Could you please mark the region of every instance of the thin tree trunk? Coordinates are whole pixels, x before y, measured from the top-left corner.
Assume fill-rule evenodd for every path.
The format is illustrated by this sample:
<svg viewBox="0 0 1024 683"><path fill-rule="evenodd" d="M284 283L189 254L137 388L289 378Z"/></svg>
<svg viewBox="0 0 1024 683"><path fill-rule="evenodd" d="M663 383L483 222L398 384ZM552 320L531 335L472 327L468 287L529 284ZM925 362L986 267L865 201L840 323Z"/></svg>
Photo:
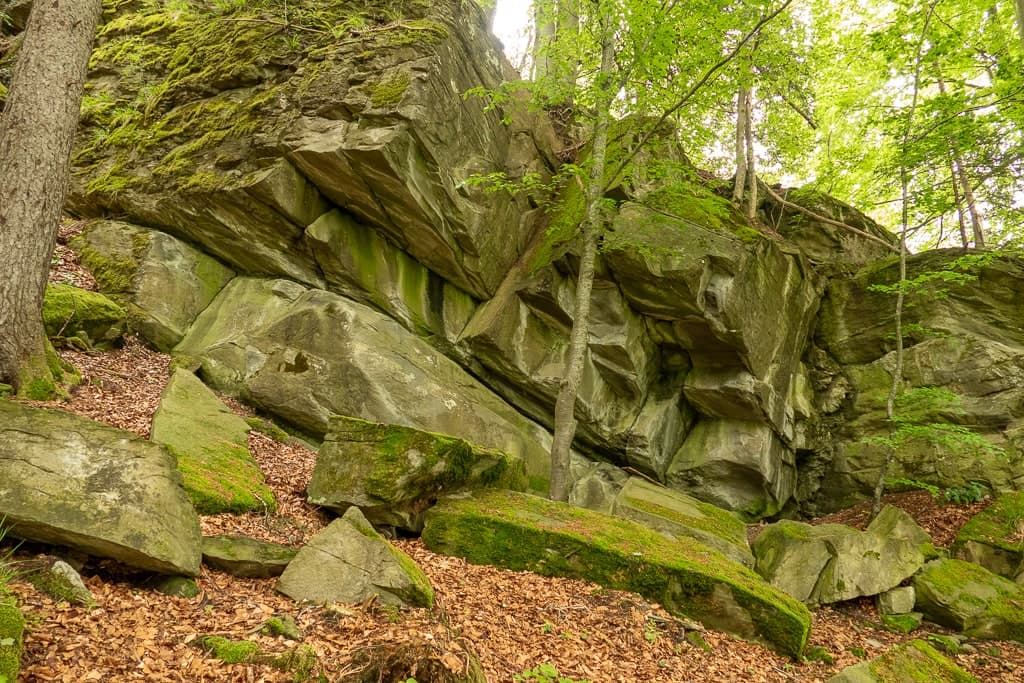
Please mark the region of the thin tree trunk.
<svg viewBox="0 0 1024 683"><path fill-rule="evenodd" d="M972 185L960 152L955 142L950 138L949 142L952 152L952 161L955 177L960 187L960 192L962 196L971 220L972 230L975 246L983 249L985 245L984 237L983 222L980 210L976 203ZM946 95L945 82L940 72L937 82L940 94Z"/></svg>
<svg viewBox="0 0 1024 683"><path fill-rule="evenodd" d="M747 128L748 89L744 86L739 86L737 93L737 105L735 147L735 163L736 169L732 199L734 203L740 204L743 198L747 174L747 156L746 152Z"/></svg>
<svg viewBox="0 0 1024 683"><path fill-rule="evenodd" d="M951 157L949 163L950 175L950 179L953 191L959 230L962 242L962 246L965 251L970 247L970 240L966 228L966 224L964 216L964 210L960 193L954 165Z"/></svg>
<svg viewBox="0 0 1024 683"><path fill-rule="evenodd" d="M534 80L550 79L570 84L575 83L577 75L576 59L569 60L557 55L549 55L548 52L556 42L564 42L579 32L579 18L577 0L556 0L553 4L554 9L550 15L544 15L534 9L534 29L533 52L534 61L532 73ZM566 102L558 102L554 104L571 104L571 99ZM560 70L565 69L566 73L555 73Z"/></svg>
<svg viewBox="0 0 1024 683"><path fill-rule="evenodd" d="M1024 0L1016 0L1016 10L1017 24L1020 40L1021 40L1022 48L1024 48Z"/></svg>
<svg viewBox="0 0 1024 683"><path fill-rule="evenodd" d="M561 380L554 413L554 430L551 454L552 467L549 494L551 500L568 501L570 482L571 447L576 429L575 406L584 366L589 338L589 318L597 243L603 220L601 202L605 172L608 133L611 103L617 88L607 83L598 104L598 111L593 130L593 147L589 176L585 190L586 210L580 233L582 251L574 303L573 321L565 370ZM599 77L609 81L613 63L613 37L607 28L602 37L602 53Z"/></svg>
<svg viewBox="0 0 1024 683"><path fill-rule="evenodd" d="M46 339L40 314L49 266L68 183L70 159L88 61L101 9L101 0L36 0L29 16L24 41L19 52L4 113L0 123L0 248L6 273L0 279L0 381L11 384L23 394L33 383L53 381L46 364Z"/></svg>
<svg viewBox="0 0 1024 683"><path fill-rule="evenodd" d="M748 185L747 196L746 216L751 222L755 218L758 199L758 190L756 172L756 160L754 150L753 115L754 100L753 88L749 88L747 95L746 118L745 131L747 184Z"/></svg>
<svg viewBox="0 0 1024 683"><path fill-rule="evenodd" d="M920 92L920 78L923 48L932 16L939 0L932 0L923 24L917 47L912 99L903 131L900 160L901 204L901 225L899 249L899 277L897 289L897 298L894 315L896 348L895 363L892 373L892 378L886 404L886 415L890 428L890 436L883 461L880 467L873 494L872 507L869 522L874 520L881 511L886 479L896 454L896 402L901 384L904 359L902 331L902 316L904 305L906 278L906 239L909 229L909 173L905 162L912 124Z"/></svg>

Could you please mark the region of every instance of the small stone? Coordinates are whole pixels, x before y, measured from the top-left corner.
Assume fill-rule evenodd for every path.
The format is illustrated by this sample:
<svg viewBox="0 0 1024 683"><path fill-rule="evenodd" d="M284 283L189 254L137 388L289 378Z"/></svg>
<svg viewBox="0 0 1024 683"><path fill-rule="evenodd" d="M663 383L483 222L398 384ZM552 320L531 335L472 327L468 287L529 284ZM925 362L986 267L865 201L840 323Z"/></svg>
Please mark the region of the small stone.
<svg viewBox="0 0 1024 683"><path fill-rule="evenodd" d="M888 630L893 632L906 634L915 630L920 627L923 615L917 612L906 614L881 614L882 625Z"/></svg>
<svg viewBox="0 0 1024 683"><path fill-rule="evenodd" d="M915 600L915 591L913 586L903 586L886 591L876 596L876 605L880 613L884 615L892 615L907 614L913 611Z"/></svg>
<svg viewBox="0 0 1024 683"><path fill-rule="evenodd" d="M953 655L959 654L963 649L961 645L961 641L956 637L942 634L928 634L926 640L937 649L946 654Z"/></svg>
<svg viewBox="0 0 1024 683"><path fill-rule="evenodd" d="M61 560L57 560L47 569L29 578L32 584L50 596L58 600L62 600L75 605L86 607L91 607L95 605L95 600L76 570L67 563Z"/></svg>
<svg viewBox="0 0 1024 683"><path fill-rule="evenodd" d="M199 595L200 591L194 579L180 576L172 576L161 579L154 589L163 594L174 597L189 598L195 597Z"/></svg>
<svg viewBox="0 0 1024 683"><path fill-rule="evenodd" d="M264 634L272 636L280 636L292 641L302 641L303 635L294 618L290 615L285 614L272 617L267 620L261 630Z"/></svg>

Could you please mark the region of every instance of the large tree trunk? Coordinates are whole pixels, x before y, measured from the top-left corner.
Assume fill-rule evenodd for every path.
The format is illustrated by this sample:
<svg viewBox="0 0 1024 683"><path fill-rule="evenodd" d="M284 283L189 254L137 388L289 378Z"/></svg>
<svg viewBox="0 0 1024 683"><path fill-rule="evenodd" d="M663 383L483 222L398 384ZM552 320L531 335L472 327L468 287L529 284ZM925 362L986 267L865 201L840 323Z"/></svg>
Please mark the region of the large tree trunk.
<svg viewBox="0 0 1024 683"><path fill-rule="evenodd" d="M586 202L586 213L580 230L581 256L574 303L573 323L565 368L556 401L554 416L554 431L551 454L552 467L549 494L551 500L562 501L569 500L571 448L576 429L575 406L584 366L589 337L589 318L597 243L603 220L603 210L601 203L604 182L610 109L617 87L607 85L598 105L597 117L594 123L591 165L585 190ZM607 31L602 38L602 58L599 78L609 80L613 62L613 37Z"/></svg>
<svg viewBox="0 0 1024 683"><path fill-rule="evenodd" d="M0 279L0 382L10 383L22 394L32 385L37 394L52 378L46 363L46 339L40 314L49 266L68 183L70 159L88 61L101 9L101 0L36 0L30 15L23 44L20 48L0 128L0 248L6 273Z"/></svg>
<svg viewBox="0 0 1024 683"><path fill-rule="evenodd" d="M546 80L554 82L567 84L566 92L572 92L571 85L575 83L578 75L575 58L570 58L563 54L551 54L552 50L558 51L567 49L571 38L579 32L579 10L577 6L578 0L548 0L542 4L534 2L534 20L533 63L532 76L534 81ZM572 104L571 96L565 101L552 102L552 104Z"/></svg>

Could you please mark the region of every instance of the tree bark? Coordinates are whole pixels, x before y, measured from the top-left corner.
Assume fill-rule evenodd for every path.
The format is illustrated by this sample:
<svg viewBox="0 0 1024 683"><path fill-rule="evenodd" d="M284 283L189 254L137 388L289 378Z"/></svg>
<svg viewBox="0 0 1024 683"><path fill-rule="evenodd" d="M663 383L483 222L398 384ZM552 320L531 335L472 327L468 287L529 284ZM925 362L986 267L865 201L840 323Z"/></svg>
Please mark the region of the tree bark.
<svg viewBox="0 0 1024 683"><path fill-rule="evenodd" d="M746 150L747 130L748 89L744 86L739 86L737 94L737 106L735 148L735 163L736 167L734 185L732 196L733 202L737 204L742 203L747 175L747 155Z"/></svg>
<svg viewBox="0 0 1024 683"><path fill-rule="evenodd" d="M976 203L973 187L963 162L963 158L954 140L950 139L949 143L952 153L952 162L955 178L960 188L960 192L971 220L972 230L975 246L983 249L985 245L983 223L980 210ZM945 82L940 72L937 82L940 94L946 95Z"/></svg>
<svg viewBox="0 0 1024 683"><path fill-rule="evenodd" d="M0 254L4 254L5 276L0 279L0 382L10 383L22 394L27 385L37 380L51 379L46 363L46 339L40 315L49 266L68 183L70 159L91 48L102 6L100 0L35 0L12 77L12 83L0 125Z"/></svg>
<svg viewBox="0 0 1024 683"><path fill-rule="evenodd" d="M949 161L950 178L956 210L959 231L962 242L962 246L965 251L970 247L970 239L966 230L966 224L964 216L964 210L961 198L954 164L951 157Z"/></svg>
<svg viewBox="0 0 1024 683"><path fill-rule="evenodd" d="M1024 0L1016 0L1016 14L1018 31L1022 46L1024 49Z"/></svg>
<svg viewBox="0 0 1024 683"><path fill-rule="evenodd" d="M754 150L754 141L752 112L754 104L752 87L747 91L745 114L746 118L745 131L747 186L748 184L746 214L748 220L753 221L755 217L758 198L758 190L756 172L756 160Z"/></svg>
<svg viewBox="0 0 1024 683"><path fill-rule="evenodd" d="M584 366L589 338L589 317L598 237L603 221L602 199L605 171L607 144L611 104L617 87L606 83L598 105L598 110L593 129L593 148L588 179L585 190L586 212L580 231L580 239L582 251L574 303L573 322L565 369L561 380L554 413L554 430L551 454L552 467L549 494L551 500L568 501L570 483L571 447L576 429L575 406ZM613 37L607 28L602 37L602 54L599 78L610 81L613 62Z"/></svg>

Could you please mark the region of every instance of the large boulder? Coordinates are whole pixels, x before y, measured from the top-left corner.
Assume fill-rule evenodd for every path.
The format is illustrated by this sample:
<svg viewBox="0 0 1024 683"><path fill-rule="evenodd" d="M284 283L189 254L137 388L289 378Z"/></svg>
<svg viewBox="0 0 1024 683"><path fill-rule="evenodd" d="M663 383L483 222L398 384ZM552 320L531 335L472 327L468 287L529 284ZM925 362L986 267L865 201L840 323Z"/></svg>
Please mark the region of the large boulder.
<svg viewBox="0 0 1024 683"><path fill-rule="evenodd" d="M462 439L401 426L376 423L337 415L330 422L330 429L317 455L316 464L307 488L309 503L342 512L355 505L374 525L395 526L411 532L421 531L423 513L442 495L462 490L489 487L523 490L526 486L525 470L521 460L496 450L476 446Z"/></svg>
<svg viewBox="0 0 1024 683"><path fill-rule="evenodd" d="M971 518L959 531L950 549L954 557L980 565L992 572L1020 583L1024 581L1024 491L1000 495L991 505Z"/></svg>
<svg viewBox="0 0 1024 683"><path fill-rule="evenodd" d="M133 567L164 573L198 575L201 554L198 518L186 495L173 457L162 447L122 431L71 414L32 408L0 399L0 516L15 537L66 546L97 556L111 558Z"/></svg>
<svg viewBox="0 0 1024 683"><path fill-rule="evenodd" d="M294 599L321 602L359 603L375 595L383 604L408 605L429 608L433 606L434 594L428 578L410 558L378 534L358 509L353 507L310 540L291 561L278 581L277 590Z"/></svg>
<svg viewBox="0 0 1024 683"><path fill-rule="evenodd" d="M576 481L569 500L576 505L637 522L670 538L687 537L714 548L735 562L752 567L754 562L746 536L746 524L735 514L645 479L622 472L610 472L607 465L602 465Z"/></svg>
<svg viewBox="0 0 1024 683"><path fill-rule="evenodd" d="M74 246L87 268L93 273L100 289L126 306L131 327L158 348L167 352L177 343L194 319L233 276L234 272L215 259L192 246L165 233L117 221L103 220L92 223L74 242Z"/></svg>
<svg viewBox="0 0 1024 683"><path fill-rule="evenodd" d="M422 538L427 547L436 552L462 557L477 564L490 564L516 570L529 569L545 575L581 578L611 588L636 592L662 604L672 613L683 615L741 637L758 640L787 655L799 657L807 641L811 616L803 605L768 585L752 571L730 560L716 550L686 537L671 539L634 522L529 495L504 491L487 491L446 498L428 513Z"/></svg>
<svg viewBox="0 0 1024 683"><path fill-rule="evenodd" d="M864 532L839 524L810 525L786 520L768 526L754 539L753 548L757 571L776 587L799 600L812 605L839 602L861 596L876 595L895 587L918 571L923 565L931 539L908 514L893 506L886 506Z"/></svg>
<svg viewBox="0 0 1024 683"><path fill-rule="evenodd" d="M306 227L335 206L377 231L454 286L480 298L490 295L524 248L532 225L526 198L485 193L464 181L478 173L548 171L550 128L538 117L462 96L475 87L495 89L512 74L477 5L463 2L404 3L385 10L371 3L342 6L317 0L306 0L288 7L217 6L200 3L172 10L139 2L123 8L100 28L83 115L70 207L78 213L118 212L143 225L162 228L196 243L241 271L285 276L313 286L323 283ZM353 27L345 40L305 24ZM115 102L135 102L134 108L105 106ZM297 27L282 32L278 23Z"/></svg>
<svg viewBox="0 0 1024 683"><path fill-rule="evenodd" d="M544 488L550 466L548 433L515 411L460 367L394 321L365 306L324 291L307 288L292 281L235 278L197 320L174 352L196 358L201 365L204 379L223 391L238 394L265 410L316 434L326 434L331 415L347 415L377 422L397 424L453 435L521 458L535 487Z"/></svg>
<svg viewBox="0 0 1024 683"><path fill-rule="evenodd" d="M177 367L167 384L152 423L152 440L165 446L176 458L178 468L183 474L185 488L197 511L203 514L258 512L267 512L277 509L273 494L267 486L263 475L248 449L249 424L235 414L191 372Z"/></svg>
<svg viewBox="0 0 1024 683"><path fill-rule="evenodd" d="M916 592L916 608L930 620L976 638L1024 641L1024 587L997 575L978 565L960 560L948 559L929 562L914 578L913 584Z"/></svg>
<svg viewBox="0 0 1024 683"><path fill-rule="evenodd" d="M893 683L897 681L926 681L948 683L979 683L977 679L962 669L923 640L916 639L896 646L878 657L846 668L834 676L828 679L827 683Z"/></svg>

